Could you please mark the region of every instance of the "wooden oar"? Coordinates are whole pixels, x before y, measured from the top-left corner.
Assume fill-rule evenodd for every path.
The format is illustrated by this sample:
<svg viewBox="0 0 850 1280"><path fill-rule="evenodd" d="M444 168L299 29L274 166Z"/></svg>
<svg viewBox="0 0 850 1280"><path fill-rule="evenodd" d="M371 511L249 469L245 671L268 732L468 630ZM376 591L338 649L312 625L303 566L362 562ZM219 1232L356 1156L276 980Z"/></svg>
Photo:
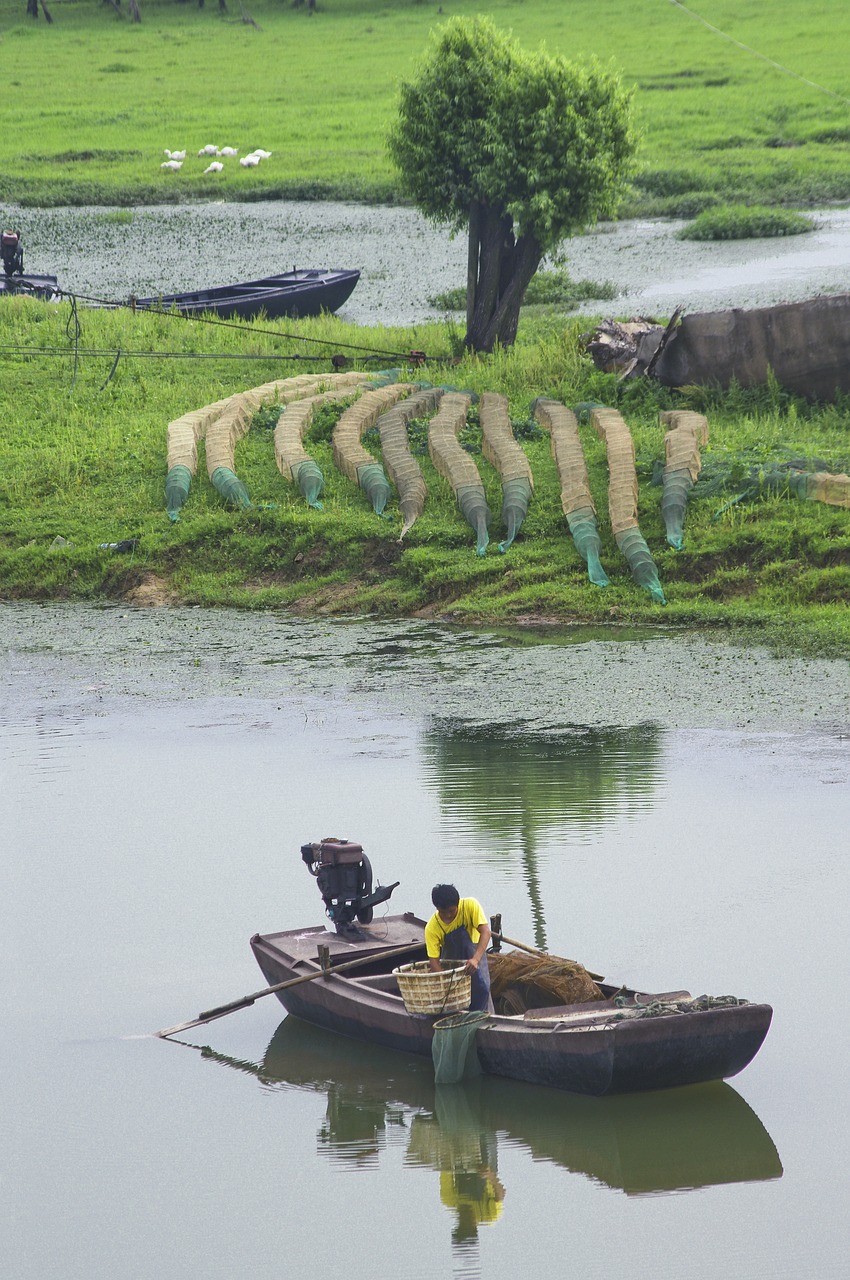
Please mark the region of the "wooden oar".
<svg viewBox="0 0 850 1280"><path fill-rule="evenodd" d="M322 969L273 985L237 1000L201 1013L194 1019L153 1033L156 1037L165 1038L227 1015L239 1009L250 1006L258 999L285 989L323 977L327 977L362 966L371 962L422 950L425 942L419 942L376 954L372 954L326 969Z"/></svg>
<svg viewBox="0 0 850 1280"><path fill-rule="evenodd" d="M491 937L517 949L544 958L550 958L549 954L538 949L508 937L501 933L491 932ZM604 981L604 977L588 970L586 971L593 980L597 982Z"/></svg>

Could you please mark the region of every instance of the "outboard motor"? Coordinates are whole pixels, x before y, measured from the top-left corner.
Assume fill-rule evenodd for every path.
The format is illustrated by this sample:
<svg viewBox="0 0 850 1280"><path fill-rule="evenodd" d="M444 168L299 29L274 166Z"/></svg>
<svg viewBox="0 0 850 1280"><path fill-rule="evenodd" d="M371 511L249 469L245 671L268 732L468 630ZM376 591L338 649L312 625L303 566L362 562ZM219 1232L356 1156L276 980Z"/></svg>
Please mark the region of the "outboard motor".
<svg viewBox="0 0 850 1280"><path fill-rule="evenodd" d="M2 255L3 267L5 275L10 278L13 274L23 275L23 250L20 232L4 230L0 236L0 251Z"/></svg>
<svg viewBox="0 0 850 1280"><path fill-rule="evenodd" d="M301 845L301 856L309 871L317 880L329 919L335 924L337 933L359 935L353 923L355 917L363 926L372 922L374 906L388 900L400 882L372 889L372 867L361 846L343 839L328 837L319 842Z"/></svg>

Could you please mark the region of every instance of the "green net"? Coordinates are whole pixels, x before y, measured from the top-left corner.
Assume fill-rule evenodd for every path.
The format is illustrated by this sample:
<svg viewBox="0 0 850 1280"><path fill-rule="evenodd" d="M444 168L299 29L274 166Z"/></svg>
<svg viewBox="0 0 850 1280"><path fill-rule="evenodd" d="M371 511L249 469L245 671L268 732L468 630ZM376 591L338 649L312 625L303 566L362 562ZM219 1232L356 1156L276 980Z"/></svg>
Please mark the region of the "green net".
<svg viewBox="0 0 850 1280"><path fill-rule="evenodd" d="M463 515L476 534L476 551L479 556L484 556L489 542L488 527L492 519L492 515L487 505L482 485L467 485L459 487L456 491L457 501Z"/></svg>
<svg viewBox="0 0 850 1280"><path fill-rule="evenodd" d="M378 462L364 464L357 469L357 477L359 485L371 502L374 511L378 516L382 515L390 496L391 490L383 468Z"/></svg>
<svg viewBox="0 0 850 1280"><path fill-rule="evenodd" d="M684 523L689 495L694 483L688 468L669 472L665 471L663 477L663 488L661 504L661 513L665 525L667 541L669 545L678 550L683 546Z"/></svg>
<svg viewBox="0 0 850 1280"><path fill-rule="evenodd" d="M504 481L501 519L507 533L505 540L499 543L499 551L503 553L511 546L527 514L533 492L531 484L526 476Z"/></svg>
<svg viewBox="0 0 850 1280"><path fill-rule="evenodd" d="M591 507L582 507L568 513L566 518L577 550L587 564L589 580L596 586L605 587L609 585L609 580L602 566L600 557L601 545L595 513Z"/></svg>
<svg viewBox="0 0 850 1280"><path fill-rule="evenodd" d="M297 464L292 470L292 478L308 505L318 510L323 510L323 505L317 500L323 491L324 479L322 471L314 461L310 459Z"/></svg>
<svg viewBox="0 0 850 1280"><path fill-rule="evenodd" d="M434 1034L432 1042L432 1055L435 1071L435 1083L440 1084L455 1084L464 1079L480 1074L481 1068L477 1053L471 1052L479 1026L489 1017L486 1011L467 1011L454 1014L434 1023Z"/></svg>
<svg viewBox="0 0 850 1280"><path fill-rule="evenodd" d="M225 466L221 466L216 468L211 477L212 483L225 501L240 508L246 508L252 505L245 485L231 469Z"/></svg>
<svg viewBox="0 0 850 1280"><path fill-rule="evenodd" d="M179 512L188 497L192 477L192 473L187 466L179 464L170 468L166 476L165 493L167 512L170 520L176 522L179 518Z"/></svg>
<svg viewBox="0 0 850 1280"><path fill-rule="evenodd" d="M628 563L635 581L646 590L657 603L666 604L666 599L658 577L657 568L643 536L635 526L615 535L617 544Z"/></svg>

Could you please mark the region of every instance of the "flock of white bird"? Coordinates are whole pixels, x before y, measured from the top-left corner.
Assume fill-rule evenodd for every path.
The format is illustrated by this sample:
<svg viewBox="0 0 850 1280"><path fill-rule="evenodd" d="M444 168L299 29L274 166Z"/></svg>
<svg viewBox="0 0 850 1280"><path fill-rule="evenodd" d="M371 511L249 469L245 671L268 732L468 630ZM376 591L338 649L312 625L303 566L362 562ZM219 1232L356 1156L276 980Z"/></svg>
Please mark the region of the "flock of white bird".
<svg viewBox="0 0 850 1280"><path fill-rule="evenodd" d="M238 149L229 146L220 148L211 143L200 149L197 154L202 158L223 157L234 158L239 155ZM172 172L176 172L180 170L186 157L186 151L172 151L165 148L164 153L167 157L166 161L161 164L160 168ZM271 157L273 152L258 148L251 153L244 155L239 160L240 166L244 168L253 168L258 166L260 162ZM208 166L204 171L205 174L222 172L224 165L219 159L212 159Z"/></svg>

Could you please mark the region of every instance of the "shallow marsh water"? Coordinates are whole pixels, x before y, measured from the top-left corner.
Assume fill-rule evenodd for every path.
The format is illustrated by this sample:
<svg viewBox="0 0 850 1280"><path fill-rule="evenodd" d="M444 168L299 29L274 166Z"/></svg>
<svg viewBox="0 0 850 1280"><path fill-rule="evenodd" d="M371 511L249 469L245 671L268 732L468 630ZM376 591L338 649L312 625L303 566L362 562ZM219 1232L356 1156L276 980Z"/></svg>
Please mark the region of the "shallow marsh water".
<svg viewBox="0 0 850 1280"><path fill-rule="evenodd" d="M113 299L215 286L286 270L293 266L361 268L361 280L339 315L353 323L411 325L440 317L428 299L465 282L466 248L462 237L451 240L446 230L432 227L413 209L338 203L263 202L251 205L220 203L145 207L132 211L132 221L115 221L131 213L97 208L27 209L6 206L4 217L24 231L27 270L54 274L69 292ZM573 278L615 283L619 291L612 301L584 303L584 313L668 315L681 303L691 312L804 299L825 292L850 292L850 209L815 211L813 233L775 239L698 243L677 240L676 233L685 223L674 220L635 220L607 224L563 244L567 268Z"/></svg>
<svg viewBox="0 0 850 1280"><path fill-rule="evenodd" d="M847 1256L846 1155L850 1134L841 1098L850 1038L839 1004L846 958L850 674L847 664L772 658L760 650L660 630L489 635L417 622L322 621L216 611L8 605L0 609L0 815L7 851L0 874L6 1056L1 1086L0 1263L17 1280L203 1275L218 1280L251 1274L409 1277L562 1274L605 1279L844 1276ZM506 931L648 989L680 986L771 1001L775 1023L757 1060L729 1085L610 1100L579 1099L496 1080L436 1091L428 1063L347 1043L300 1026L269 1000L194 1032L195 1050L142 1035L262 985L247 945L252 932L321 922L320 899L299 858L299 843L335 831L363 841L382 880L401 879L391 909L426 911L431 883L448 877L503 914Z"/></svg>

